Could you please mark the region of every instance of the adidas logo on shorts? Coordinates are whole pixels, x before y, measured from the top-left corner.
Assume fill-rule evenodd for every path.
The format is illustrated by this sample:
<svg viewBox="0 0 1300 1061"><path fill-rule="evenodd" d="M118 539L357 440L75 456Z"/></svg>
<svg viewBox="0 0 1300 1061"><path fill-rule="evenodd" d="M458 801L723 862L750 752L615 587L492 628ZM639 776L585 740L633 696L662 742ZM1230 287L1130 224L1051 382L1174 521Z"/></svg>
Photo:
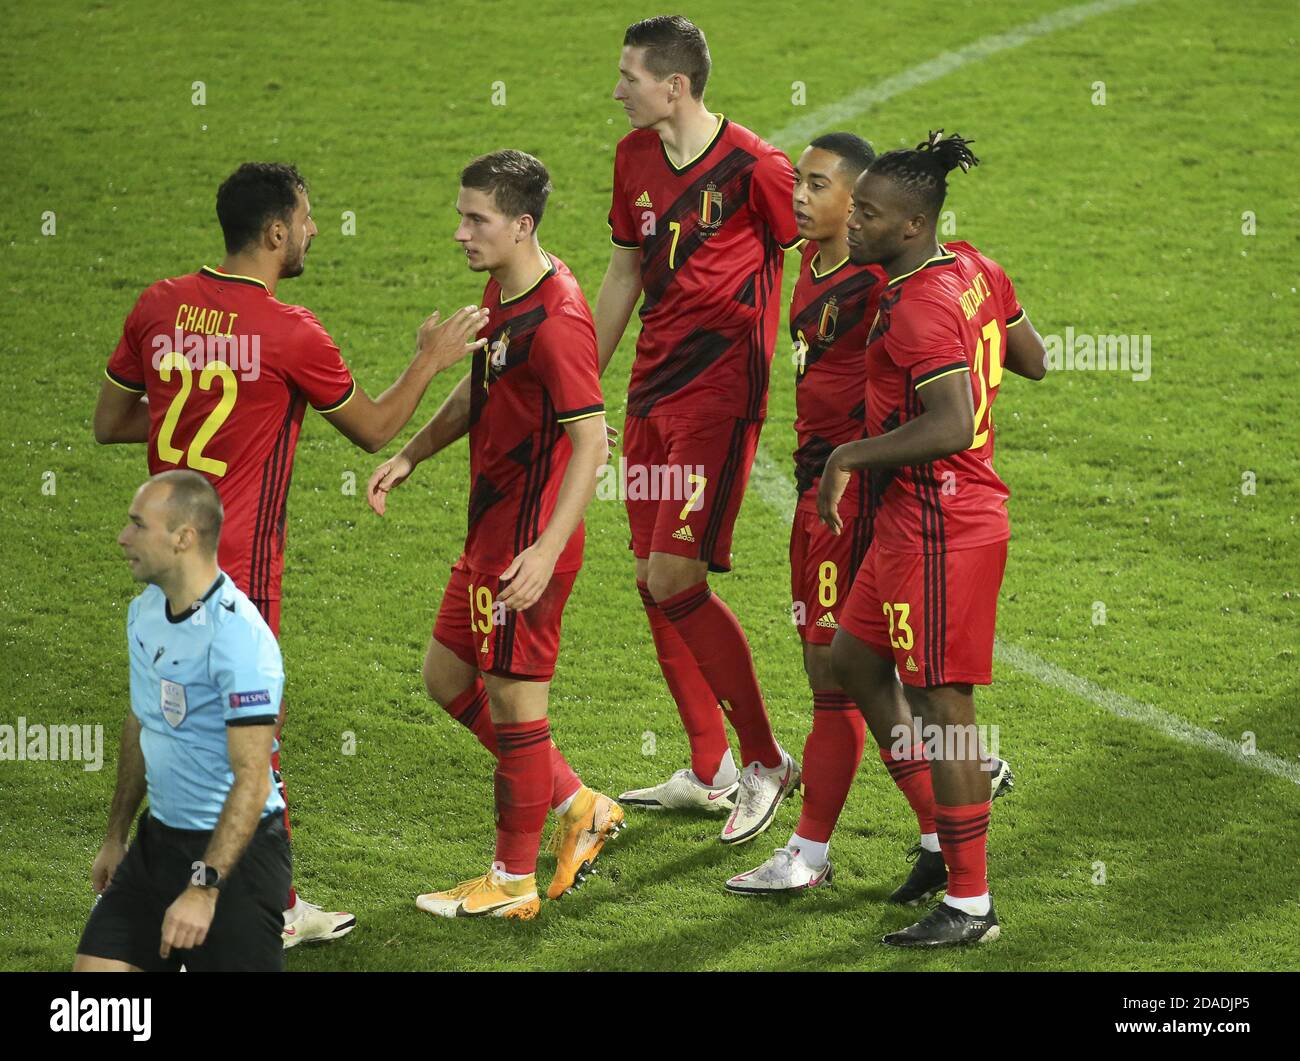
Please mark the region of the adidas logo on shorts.
<svg viewBox="0 0 1300 1061"><path fill-rule="evenodd" d="M910 655L906 662L906 669L912 673L916 673L919 669L914 660Z"/></svg>
<svg viewBox="0 0 1300 1061"><path fill-rule="evenodd" d="M694 543L695 539L689 525L684 525L672 534L672 539L680 540L685 542Z"/></svg>
<svg viewBox="0 0 1300 1061"><path fill-rule="evenodd" d="M836 621L831 613L827 613L818 619L815 626L832 629L839 629L839 625Z"/></svg>

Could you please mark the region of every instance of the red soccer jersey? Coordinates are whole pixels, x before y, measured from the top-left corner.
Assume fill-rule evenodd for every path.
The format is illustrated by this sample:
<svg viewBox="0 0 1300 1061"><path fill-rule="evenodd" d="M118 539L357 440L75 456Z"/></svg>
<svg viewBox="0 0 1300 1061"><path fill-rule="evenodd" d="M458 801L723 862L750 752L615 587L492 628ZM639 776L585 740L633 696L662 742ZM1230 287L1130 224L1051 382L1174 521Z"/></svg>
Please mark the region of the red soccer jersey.
<svg viewBox="0 0 1300 1061"><path fill-rule="evenodd" d="M789 311L789 326L795 357L797 450L793 453L800 509L815 512L818 484L827 459L836 446L865 437L866 338L886 275L879 266L855 266L846 258L837 264L818 263L819 245L810 241L803 246L800 268ZM864 518L869 512L869 491L865 489L866 473L854 473L838 508L843 518Z"/></svg>
<svg viewBox="0 0 1300 1061"><path fill-rule="evenodd" d="M894 279L881 292L878 313L869 335L867 359L867 425L870 436L891 430L921 413L925 385L955 372L969 373L975 416L975 432L972 447L930 464L895 469L875 515L875 537L883 547L897 551L931 553L974 547L1005 540L1010 534L1005 502L1010 492L994 471L992 407L1002 375L1007 329L1024 318L1012 284L1000 266L966 242L952 242L917 270Z"/></svg>
<svg viewBox="0 0 1300 1061"><path fill-rule="evenodd" d="M563 424L604 413L594 323L577 281L562 261L548 254L550 269L527 291L504 302L496 279L487 282L481 304L490 310L489 324L478 336L489 339L488 348L478 350L473 357L469 440L471 481L465 558L472 570L499 576L520 552L532 545L550 520L572 449ZM555 572L575 571L581 567L584 533L580 523L557 561Z"/></svg>
<svg viewBox="0 0 1300 1061"><path fill-rule="evenodd" d="M628 414L639 416L660 416L690 411L760 420L765 415L770 365L779 324L779 295L785 249L799 241L792 208L793 171L789 158L748 130L720 117L717 133L700 154L680 168L670 161L657 133L649 129L631 131L617 146L609 221L615 245L640 249L644 296L640 312L641 326L629 388Z"/></svg>
<svg viewBox="0 0 1300 1061"><path fill-rule="evenodd" d="M151 475L174 467L198 470L212 482L222 500L225 516L219 547L219 564L251 599L279 600L285 536L286 503L296 443L307 402L324 413L342 407L353 395L356 384L329 335L310 310L279 302L258 279L225 274L205 266L197 273L158 282L146 289L125 321L122 337L107 365L106 376L123 389L148 395L150 416L148 462Z"/></svg>

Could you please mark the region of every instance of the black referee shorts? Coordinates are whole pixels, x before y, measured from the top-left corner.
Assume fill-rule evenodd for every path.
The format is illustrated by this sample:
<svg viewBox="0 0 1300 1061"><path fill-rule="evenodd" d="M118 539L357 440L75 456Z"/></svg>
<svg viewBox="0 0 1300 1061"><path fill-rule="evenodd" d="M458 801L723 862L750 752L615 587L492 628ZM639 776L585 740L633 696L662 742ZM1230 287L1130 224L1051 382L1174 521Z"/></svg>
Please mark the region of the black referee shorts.
<svg viewBox="0 0 1300 1061"><path fill-rule="evenodd" d="M183 963L188 971L282 971L284 966L282 935L284 902L291 884L291 853L281 813L264 816L221 890L205 943L191 950L172 950L169 959L160 958L161 930L166 910L191 882L195 863L203 860L212 832L174 829L154 819L147 810L139 818L136 835L98 904L94 907L78 947L79 954L126 962L146 971L178 971Z"/></svg>

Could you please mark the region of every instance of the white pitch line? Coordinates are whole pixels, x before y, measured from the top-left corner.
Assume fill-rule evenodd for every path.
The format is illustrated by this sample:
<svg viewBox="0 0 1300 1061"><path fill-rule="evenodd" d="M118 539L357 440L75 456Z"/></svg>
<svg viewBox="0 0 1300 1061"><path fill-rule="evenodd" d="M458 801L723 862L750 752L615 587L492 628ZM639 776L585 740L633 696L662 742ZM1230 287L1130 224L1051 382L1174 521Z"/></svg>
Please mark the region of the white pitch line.
<svg viewBox="0 0 1300 1061"><path fill-rule="evenodd" d="M839 126L892 97L945 76L966 65L1107 12L1136 5L1144 0L1099 0L1093 3L1063 9L1004 33L988 36L953 52L948 52L817 110L767 137L770 143L799 147L815 136ZM1119 718L1136 721L1178 742L1214 751L1234 761L1300 785L1300 765L1260 750L1248 754L1240 744L1152 705L1115 693L1045 660L1022 648L999 640L995 642L995 659L1048 685L1088 701ZM760 448L752 471L750 485L764 502L781 515L787 524L792 522L796 500L792 479Z"/></svg>
<svg viewBox="0 0 1300 1061"><path fill-rule="evenodd" d="M939 79L970 63L979 61L1063 29L1072 27L1092 17L1136 5L1145 0L1097 0L1091 3L1062 9L1005 32L984 37L955 51L947 52L832 103L814 110L779 130L766 139L775 145L794 144L801 148L815 136L839 127L849 118L859 117L871 108L900 94Z"/></svg>

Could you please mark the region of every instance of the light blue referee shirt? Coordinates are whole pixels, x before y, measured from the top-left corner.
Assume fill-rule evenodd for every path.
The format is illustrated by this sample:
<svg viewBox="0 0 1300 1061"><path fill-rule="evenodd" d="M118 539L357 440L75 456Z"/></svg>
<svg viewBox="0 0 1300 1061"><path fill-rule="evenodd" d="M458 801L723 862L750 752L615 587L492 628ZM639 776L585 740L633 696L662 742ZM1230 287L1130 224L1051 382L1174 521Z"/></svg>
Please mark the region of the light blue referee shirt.
<svg viewBox="0 0 1300 1061"><path fill-rule="evenodd" d="M277 641L255 606L223 571L200 601L180 615L172 615L164 591L151 584L129 606L127 622L132 709L140 724L150 812L155 819L175 829L214 830L234 779L228 756L227 725L275 723L285 680ZM263 815L284 811L285 805L273 778Z"/></svg>

